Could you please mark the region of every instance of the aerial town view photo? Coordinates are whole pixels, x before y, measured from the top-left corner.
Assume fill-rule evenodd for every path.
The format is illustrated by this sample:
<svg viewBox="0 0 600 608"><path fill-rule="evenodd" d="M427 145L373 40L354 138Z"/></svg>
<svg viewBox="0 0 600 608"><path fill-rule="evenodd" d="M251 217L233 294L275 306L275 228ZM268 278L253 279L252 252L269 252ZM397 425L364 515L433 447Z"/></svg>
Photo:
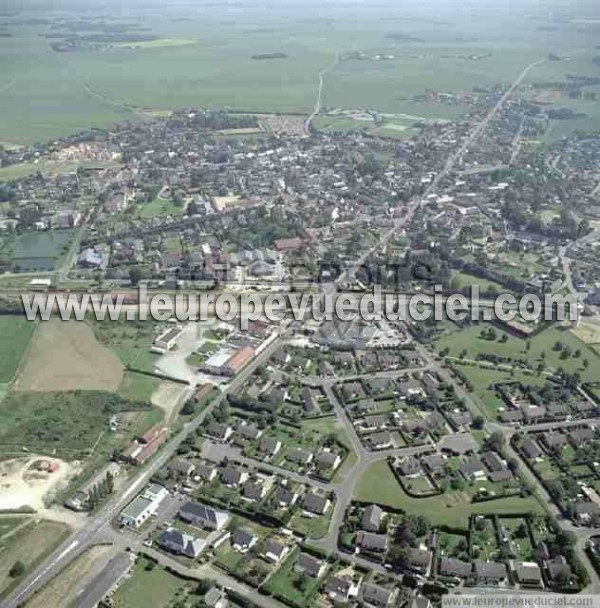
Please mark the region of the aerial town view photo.
<svg viewBox="0 0 600 608"><path fill-rule="evenodd" d="M218 0L1 0L0 16L0 608L599 608L600 588L600 6L597 0Z"/></svg>

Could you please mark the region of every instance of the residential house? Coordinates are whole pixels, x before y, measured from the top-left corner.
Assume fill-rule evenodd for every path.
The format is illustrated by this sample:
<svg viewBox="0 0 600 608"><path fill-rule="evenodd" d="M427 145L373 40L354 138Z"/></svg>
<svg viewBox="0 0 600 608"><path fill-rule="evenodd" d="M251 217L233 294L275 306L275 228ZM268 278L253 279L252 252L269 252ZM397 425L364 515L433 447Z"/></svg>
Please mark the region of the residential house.
<svg viewBox="0 0 600 608"><path fill-rule="evenodd" d="M516 564L515 571L517 581L521 586L531 588L539 588L543 587L542 573L538 564L531 562L522 562Z"/></svg>
<svg viewBox="0 0 600 608"><path fill-rule="evenodd" d="M361 586L361 599L364 604L378 608L383 608L391 604L396 594L395 589L388 589L379 585L367 583Z"/></svg>
<svg viewBox="0 0 600 608"><path fill-rule="evenodd" d="M373 450L385 449L389 448L393 446L393 439L391 434L387 431L380 432L374 433L365 437L365 441L369 446Z"/></svg>
<svg viewBox="0 0 600 608"><path fill-rule="evenodd" d="M303 509L307 512L317 515L324 515L329 509L331 505L330 499L326 496L311 492L307 492L304 496L302 502Z"/></svg>
<svg viewBox="0 0 600 608"><path fill-rule="evenodd" d="M287 508L294 505L297 502L298 494L292 491L288 488L283 486L279 486L275 492L273 498L274 503L280 508Z"/></svg>
<svg viewBox="0 0 600 608"><path fill-rule="evenodd" d="M446 557L441 557L439 565L439 573L444 576L460 578L467 578L471 576L472 568L472 564L458 559Z"/></svg>
<svg viewBox="0 0 600 608"><path fill-rule="evenodd" d="M231 546L237 551L244 553L246 552L256 544L258 540L258 536L251 532L243 528L238 528L233 534L231 538Z"/></svg>
<svg viewBox="0 0 600 608"><path fill-rule="evenodd" d="M323 590L329 597L331 599L336 602L347 602L352 586L351 582L343 578L334 576L328 579Z"/></svg>
<svg viewBox="0 0 600 608"><path fill-rule="evenodd" d="M157 544L162 548L177 554L192 558L196 558L201 552L206 543L202 540L182 532L176 528L169 528L161 533L157 539Z"/></svg>
<svg viewBox="0 0 600 608"><path fill-rule="evenodd" d="M263 558L273 563L278 563L287 555L289 551L289 547L275 540L270 539L266 542L261 554Z"/></svg>
<svg viewBox="0 0 600 608"><path fill-rule="evenodd" d="M491 561L487 562L481 561L474 561L474 571L475 581L480 585L495 585L507 579L507 571L505 563Z"/></svg>
<svg viewBox="0 0 600 608"><path fill-rule="evenodd" d="M377 504L370 504L363 511L361 521L361 527L365 530L372 532L378 532L381 526L383 513L382 509Z"/></svg>
<svg viewBox="0 0 600 608"><path fill-rule="evenodd" d="M294 566L294 570L305 574L313 578L320 578L326 569L326 564L320 560L307 553L301 552Z"/></svg>
<svg viewBox="0 0 600 608"><path fill-rule="evenodd" d="M223 441L227 441L235 431L228 425L216 422L212 422L214 423L209 424L207 430L207 434L211 437L218 440Z"/></svg>
<svg viewBox="0 0 600 608"><path fill-rule="evenodd" d="M408 563L410 568L415 571L421 573L426 573L428 570L430 565L432 553L425 549L408 549Z"/></svg>
<svg viewBox="0 0 600 608"><path fill-rule="evenodd" d="M229 520L229 513L217 510L212 507L191 501L184 504L179 511L179 517L186 522L203 527L215 530L219 530L223 529Z"/></svg>
<svg viewBox="0 0 600 608"><path fill-rule="evenodd" d="M526 437L522 443L522 450L525 455L528 459L534 459L540 457L543 453L536 441L530 437Z"/></svg>
<svg viewBox="0 0 600 608"><path fill-rule="evenodd" d="M229 487L237 487L243 484L248 478L248 473L235 467L231 466L227 466L221 470L221 479L224 484Z"/></svg>
<svg viewBox="0 0 600 608"><path fill-rule="evenodd" d="M383 552L387 550L388 546L388 538L386 534L379 534L362 530L357 533L356 542L357 547L372 552Z"/></svg>
<svg viewBox="0 0 600 608"><path fill-rule="evenodd" d="M300 465L306 465L310 463L314 457L313 454L305 450L298 448L293 448L286 453L285 458L290 461Z"/></svg>
<svg viewBox="0 0 600 608"><path fill-rule="evenodd" d="M194 472L194 481L210 482L217 476L217 471L215 467L206 465L197 465Z"/></svg>
<svg viewBox="0 0 600 608"><path fill-rule="evenodd" d="M337 469L341 462L341 457L337 454L333 452L326 449L322 451L318 454L316 458L316 462L319 467L333 470Z"/></svg>
<svg viewBox="0 0 600 608"><path fill-rule="evenodd" d="M559 555L551 559L546 562L546 567L548 578L553 584L560 584L566 582L571 576L571 568L564 556Z"/></svg>
<svg viewBox="0 0 600 608"><path fill-rule="evenodd" d="M273 457L278 453L282 446L281 442L273 438L267 437L263 437L259 443L259 449L258 447L260 453L269 457Z"/></svg>

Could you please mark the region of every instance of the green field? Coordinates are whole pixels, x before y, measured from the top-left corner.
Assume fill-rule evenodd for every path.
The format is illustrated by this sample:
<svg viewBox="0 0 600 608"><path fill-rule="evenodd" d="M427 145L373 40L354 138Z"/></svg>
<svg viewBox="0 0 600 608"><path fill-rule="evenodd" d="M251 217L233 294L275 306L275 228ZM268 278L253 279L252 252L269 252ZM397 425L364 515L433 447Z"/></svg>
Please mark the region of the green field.
<svg viewBox="0 0 600 608"><path fill-rule="evenodd" d="M151 397L161 381L157 378L144 374L133 372L126 372L118 392L120 396L127 400L145 402L150 402Z"/></svg>
<svg viewBox="0 0 600 608"><path fill-rule="evenodd" d="M7 394L0 404L0 443L4 449L20 450L25 446L30 452L45 453L53 453L73 458L87 455L96 444L98 453L110 453L112 449L116 449L126 440L160 420L162 413L156 407L119 414L124 420L118 433L108 433L108 417L121 407L128 408L118 396L103 392L79 391L67 393L31 393Z"/></svg>
<svg viewBox="0 0 600 608"><path fill-rule="evenodd" d="M91 326L98 341L111 349L120 359L127 368L152 373L154 369L154 365L157 355L150 352L153 338L154 323L150 322L113 322L109 323L94 321L91 317L87 319Z"/></svg>
<svg viewBox="0 0 600 608"><path fill-rule="evenodd" d="M32 522L26 526L18 529L16 533L4 540L0 539L0 597L21 581L23 577L13 578L9 576L9 569L18 561L22 562L25 567L25 575L32 571L38 563L56 548L66 537L69 531L68 526L56 522L44 521Z"/></svg>
<svg viewBox="0 0 600 608"><path fill-rule="evenodd" d="M4 315L0 317L0 383L6 383L11 381L28 346L35 328L36 324L19 316L8 315Z"/></svg>
<svg viewBox="0 0 600 608"><path fill-rule="evenodd" d="M65 31L60 15L36 6L36 11L22 6L20 14L6 16L3 26L12 36L0 39L0 54L3 60L3 81L0 87L0 125L3 141L31 143L91 127L105 127L124 120L145 120L149 114L184 107L226 107L243 110L311 112L316 98L319 72L327 68L322 102L323 108L367 108L428 118L448 118L465 112L466 108L456 103L424 103L413 98L429 89L440 91L465 91L513 81L525 66L548 55L550 51L570 56L570 62L549 62L529 74L530 83L548 78L564 81L567 72L593 76L598 71L591 63L598 32L569 22L569 6L560 22L549 21L547 9L541 6L470 6L468 20L456 5L438 7L430 14L416 6L406 6L400 16L392 5L328 6L293 3L284 10L266 10L258 5L243 1L244 20L224 14L217 4L205 7L201 15L186 5L178 5L157 16L149 7L138 8L133 19L106 16L98 7L85 12L85 20L102 20L106 28L134 23L156 39L130 42L115 40L101 51L53 52L45 35ZM597 108L589 106L582 126L597 126ZM256 56L282 53L284 57L256 61ZM362 55L359 60L348 55L355 51ZM560 124L558 130L578 126ZM543 28L550 24L560 33ZM577 16L587 13L580 7Z"/></svg>
<svg viewBox="0 0 600 608"><path fill-rule="evenodd" d="M451 278L451 287L457 289L467 288L473 285L477 285L481 291L487 291L494 290L500 293L504 293L507 291L501 284L485 279L479 278L469 274L457 271L453 271Z"/></svg>
<svg viewBox="0 0 600 608"><path fill-rule="evenodd" d="M370 466L359 481L355 491L355 498L360 501L369 502L375 502L381 505L403 510L409 513L423 515L434 525L445 525L464 529L468 527L469 517L473 514L507 514L532 512L543 514L543 509L539 502L533 497L510 497L479 503L471 503L466 493L452 492L428 498L412 498L405 494L386 461L379 461Z"/></svg>
<svg viewBox="0 0 600 608"><path fill-rule="evenodd" d="M125 580L118 588L113 597L115 608L167 608L175 598L181 598L187 595L190 585L158 566L148 571L149 559L139 558L133 569L133 575Z"/></svg>
<svg viewBox="0 0 600 608"><path fill-rule="evenodd" d="M531 375L519 372L513 373L482 368L477 366L467 365L461 365L457 363L457 368L469 379L473 386L472 396L488 418L495 420L500 408L506 408L506 403L497 394L493 387L495 383L514 382L519 382L535 386L542 386L546 381L546 377L533 374Z"/></svg>
<svg viewBox="0 0 600 608"><path fill-rule="evenodd" d="M555 371L562 367L568 373L578 372L584 381L595 381L600 380L600 358L597 353L568 330L555 325L542 331L528 340L508 334L505 342L500 341L500 337L506 332L496 328L497 339L493 341L480 337L481 331L489 328L490 324L478 324L465 329L444 335L435 341L435 347L438 352L445 349L449 349L448 356L458 357L463 351L467 351L466 359L475 359L479 353L493 354L502 357L509 357L514 360L521 359L527 359L534 367L542 361L542 352L545 353L544 363L547 371ZM567 358L561 358L561 352L554 348L557 341L570 349L573 354ZM583 363L587 358L588 365L585 369ZM580 350L580 355L575 358L574 353ZM527 351L527 341L531 345Z"/></svg>
<svg viewBox="0 0 600 608"><path fill-rule="evenodd" d="M146 219L154 217L161 217L182 215L185 210L185 206L178 206L170 199L164 199L157 196L156 198L149 202L141 205L139 209L139 218Z"/></svg>

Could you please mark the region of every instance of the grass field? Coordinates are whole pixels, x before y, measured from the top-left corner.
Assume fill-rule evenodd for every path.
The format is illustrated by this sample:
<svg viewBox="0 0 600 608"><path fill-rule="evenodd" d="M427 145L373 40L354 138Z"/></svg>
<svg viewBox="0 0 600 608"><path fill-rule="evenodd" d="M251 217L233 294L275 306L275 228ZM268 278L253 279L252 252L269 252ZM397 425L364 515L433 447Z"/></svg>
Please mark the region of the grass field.
<svg viewBox="0 0 600 608"><path fill-rule="evenodd" d="M157 355L150 353L152 342L154 324L150 322L99 322L90 318L89 323L98 341L112 350L119 358L124 366L131 369L149 372L154 372L154 365Z"/></svg>
<svg viewBox="0 0 600 608"><path fill-rule="evenodd" d="M157 196L150 202L142 204L139 209L139 218L146 219L154 217L161 217L182 215L185 210L185 206L176 206L171 199L164 199Z"/></svg>
<svg viewBox="0 0 600 608"><path fill-rule="evenodd" d="M126 372L120 385L118 391L119 395L125 399L133 401L150 402L152 395L161 382L158 378L135 372Z"/></svg>
<svg viewBox="0 0 600 608"><path fill-rule="evenodd" d="M18 583L20 578L11 578L8 571L17 561L21 561L25 566L27 574L67 536L69 529L66 525L54 522L40 521L21 529L12 536L0 552L0 596L8 592L12 586Z"/></svg>
<svg viewBox="0 0 600 608"><path fill-rule="evenodd" d="M579 372L583 380L588 381L600 380L600 358L596 352L570 331L555 325L544 330L530 339L530 349L526 350L528 340L507 334L507 341L501 343L499 339L504 332L496 327L497 339L492 341L480 337L480 332L491 325L478 324L460 331L445 335L438 339L435 343L436 350L449 349L449 356L458 357L463 350L467 352L466 359L475 359L479 353L487 353L514 359L524 358L536 365L542 361L541 354L545 352L545 364L548 371L556 370L561 367L569 373ZM565 359L561 358L561 351L553 349L557 342L561 342L566 347L570 348L573 355ZM589 360L587 369L582 368L584 359ZM580 357L573 356L576 351L580 351Z"/></svg>
<svg viewBox="0 0 600 608"><path fill-rule="evenodd" d="M0 383L9 382L11 381L28 346L35 328L36 324L27 320L23 317L10 315L0 316Z"/></svg>
<svg viewBox="0 0 600 608"><path fill-rule="evenodd" d="M4 538L7 534L11 533L12 534L15 529L21 526L28 521L26 517L9 516L5 517L0 517L0 547L5 547L10 539Z"/></svg>
<svg viewBox="0 0 600 608"><path fill-rule="evenodd" d="M98 453L110 453L111 449L117 448L132 435L159 421L162 415L158 408L150 408L120 414L122 421L121 427L118 433L108 433L108 419L115 405L120 407L121 400L116 396L103 392L85 392L80 391L60 393L9 393L0 404L0 443L4 447L13 446L13 450L25 447L32 453L55 453L69 459L86 456L95 445Z"/></svg>
<svg viewBox="0 0 600 608"><path fill-rule="evenodd" d="M477 285L481 291L486 291L495 290L502 294L507 290L498 283L484 279L479 278L472 275L457 271L453 271L451 278L451 284L453 288L460 289L469 287L472 285Z"/></svg>
<svg viewBox="0 0 600 608"><path fill-rule="evenodd" d="M119 587L113 596L115 608L167 608L174 600L185 596L190 585L158 566L151 570L146 569L149 562L146 558L140 558L134 566L133 575L125 580Z"/></svg>
<svg viewBox="0 0 600 608"><path fill-rule="evenodd" d="M600 344L600 325L590 322L580 321L577 327L572 330L572 333L580 340L587 344Z"/></svg>
<svg viewBox="0 0 600 608"><path fill-rule="evenodd" d="M446 525L463 529L467 528L470 515L475 514L499 514L526 513L530 512L544 514L543 508L535 498L508 497L486 502L472 503L463 493L451 492L438 496L426 498L412 498L405 494L389 467L386 461L380 461L373 464L363 475L359 481L355 491L355 499L366 502L375 502L381 505L403 510L409 513L423 515L434 525Z"/></svg>
<svg viewBox="0 0 600 608"><path fill-rule="evenodd" d="M67 161L41 160L37 162L18 163L0 168L0 182L18 179L38 173L38 172L45 176L52 176L62 174L74 173L80 167L102 167L117 166L117 163L109 161Z"/></svg>

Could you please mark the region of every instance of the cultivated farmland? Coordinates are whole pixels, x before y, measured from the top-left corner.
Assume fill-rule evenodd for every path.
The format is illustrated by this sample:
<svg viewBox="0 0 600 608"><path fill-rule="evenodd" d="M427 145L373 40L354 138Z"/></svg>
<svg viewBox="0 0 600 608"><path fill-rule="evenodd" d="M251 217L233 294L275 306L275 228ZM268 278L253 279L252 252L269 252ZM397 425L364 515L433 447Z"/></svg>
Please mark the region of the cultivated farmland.
<svg viewBox="0 0 600 608"><path fill-rule="evenodd" d="M15 390L41 392L87 390L117 391L123 378L123 366L117 357L107 348L97 342L92 331L88 325L77 321L64 322L57 319L41 323L35 336L21 370L15 382Z"/></svg>

